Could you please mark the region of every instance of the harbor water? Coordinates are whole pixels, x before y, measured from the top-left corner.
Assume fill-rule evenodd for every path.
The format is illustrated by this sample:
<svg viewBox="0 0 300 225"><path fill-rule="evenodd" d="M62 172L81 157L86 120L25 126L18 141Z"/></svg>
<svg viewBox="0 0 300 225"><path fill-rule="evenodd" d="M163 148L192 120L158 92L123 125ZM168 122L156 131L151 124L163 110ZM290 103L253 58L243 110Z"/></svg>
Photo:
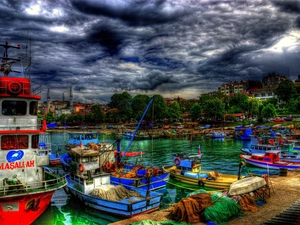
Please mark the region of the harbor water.
<svg viewBox="0 0 300 225"><path fill-rule="evenodd" d="M199 137L192 140L186 139L166 139L144 140L134 140L129 147L130 140L121 140L121 151L128 149L128 152L133 151L141 151L146 153L141 156L123 158L123 160L134 162L141 162L146 166L153 166L153 167L173 164L173 155L177 153L197 154L199 145L202 156L202 170L207 171L216 171L220 173L225 173L238 175L240 159L241 149L249 146L250 142L246 141L235 140L231 138L219 139L213 139L205 137ZM121 220L122 218L117 217L86 207L81 203L67 196L62 188L54 194L51 204L48 208L32 225L104 225ZM170 204L177 202L188 193L194 191L188 188L184 189L177 185L175 181L169 183L167 188L159 191L163 194L162 204L161 208L166 208ZM55 153L59 148L63 150L56 152L59 154L67 153L63 148L69 138L67 133L52 133L51 136L52 151ZM249 173L261 174L271 172L266 170L250 167L243 167L241 170L241 175L246 175ZM115 141L110 135L104 134L100 134L101 142L114 143ZM59 168L54 167L51 169L55 170Z"/></svg>

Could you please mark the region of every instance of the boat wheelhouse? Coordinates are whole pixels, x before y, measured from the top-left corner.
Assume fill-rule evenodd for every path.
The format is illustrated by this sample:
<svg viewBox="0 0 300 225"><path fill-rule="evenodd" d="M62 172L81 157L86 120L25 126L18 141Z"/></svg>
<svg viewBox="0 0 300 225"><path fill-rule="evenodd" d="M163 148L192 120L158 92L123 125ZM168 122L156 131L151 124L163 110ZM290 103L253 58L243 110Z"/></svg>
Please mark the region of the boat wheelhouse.
<svg viewBox="0 0 300 225"><path fill-rule="evenodd" d="M66 178L55 174L48 168L50 151L50 137L46 132L46 121L42 121L37 118L37 107L40 96L30 90L32 89L30 79L23 74L16 75L15 70L12 70L11 65L20 61L20 58L8 58L8 48L21 48L12 46L7 44L1 45L5 50L2 60L0 72L5 75L0 77L0 172L0 179L4 182L0 182L0 224L30 224L42 214L49 205L54 192L66 185Z"/></svg>

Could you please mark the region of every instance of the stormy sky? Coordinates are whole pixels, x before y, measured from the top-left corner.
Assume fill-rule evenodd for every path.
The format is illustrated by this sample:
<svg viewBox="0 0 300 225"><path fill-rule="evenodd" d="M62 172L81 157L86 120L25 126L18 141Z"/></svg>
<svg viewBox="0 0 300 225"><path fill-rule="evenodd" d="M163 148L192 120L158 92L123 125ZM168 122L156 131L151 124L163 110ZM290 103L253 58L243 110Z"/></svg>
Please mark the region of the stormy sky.
<svg viewBox="0 0 300 225"><path fill-rule="evenodd" d="M67 101L69 94L69 88L72 84L74 100L87 103L108 103L113 94L128 91L133 97L137 94L160 94L164 97L182 97L188 99L197 98L203 93L217 90L221 84L233 81L250 80L260 80L269 73L274 72L294 80L300 75L300 41L300 1L252 0L247 1L237 0L114 0L0 0L0 40L3 45L6 40L13 45L20 44L23 56L29 58L29 49L31 49L31 78L34 85L40 84L42 88L42 101L46 100L47 90L49 86L52 100L61 100L63 92Z"/></svg>

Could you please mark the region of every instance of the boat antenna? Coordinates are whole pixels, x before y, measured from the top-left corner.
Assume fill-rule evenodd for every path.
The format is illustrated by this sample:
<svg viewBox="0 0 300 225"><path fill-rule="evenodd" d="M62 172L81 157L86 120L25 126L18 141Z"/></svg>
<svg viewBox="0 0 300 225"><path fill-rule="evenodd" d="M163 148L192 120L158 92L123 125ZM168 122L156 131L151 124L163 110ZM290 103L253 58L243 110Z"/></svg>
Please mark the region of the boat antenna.
<svg viewBox="0 0 300 225"><path fill-rule="evenodd" d="M17 61L20 61L20 57L18 58L9 58L8 55L8 48L13 48L20 49L20 45L14 46L8 45L8 41L7 40L5 44L0 44L0 46L4 47L5 48L4 53L2 59L1 65L0 72L4 74L5 77L8 77L9 73L12 72L20 73L19 71L15 71L11 69L11 65Z"/></svg>

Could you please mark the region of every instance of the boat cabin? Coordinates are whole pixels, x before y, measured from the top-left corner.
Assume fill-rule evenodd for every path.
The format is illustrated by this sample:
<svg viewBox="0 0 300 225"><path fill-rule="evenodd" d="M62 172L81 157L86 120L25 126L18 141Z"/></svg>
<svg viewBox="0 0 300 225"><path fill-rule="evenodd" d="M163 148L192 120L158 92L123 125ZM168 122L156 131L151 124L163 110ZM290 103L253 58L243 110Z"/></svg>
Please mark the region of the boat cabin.
<svg viewBox="0 0 300 225"><path fill-rule="evenodd" d="M201 165L201 154L190 155L182 154L178 154L174 155L174 162L176 166L181 168L181 170L188 170L194 172L198 172L194 170L199 170L199 168Z"/></svg>
<svg viewBox="0 0 300 225"><path fill-rule="evenodd" d="M280 156L281 151L274 150L268 151L267 151L263 154L253 154L251 155L251 159L265 162L269 162L271 164L278 163L276 162L280 161L280 159L279 154Z"/></svg>
<svg viewBox="0 0 300 225"><path fill-rule="evenodd" d="M74 145L80 145L80 142L83 145L87 145L87 144L92 142L96 144L100 143L98 138L99 134L98 132L77 132L75 133L69 133L70 138L69 139L69 144Z"/></svg>

